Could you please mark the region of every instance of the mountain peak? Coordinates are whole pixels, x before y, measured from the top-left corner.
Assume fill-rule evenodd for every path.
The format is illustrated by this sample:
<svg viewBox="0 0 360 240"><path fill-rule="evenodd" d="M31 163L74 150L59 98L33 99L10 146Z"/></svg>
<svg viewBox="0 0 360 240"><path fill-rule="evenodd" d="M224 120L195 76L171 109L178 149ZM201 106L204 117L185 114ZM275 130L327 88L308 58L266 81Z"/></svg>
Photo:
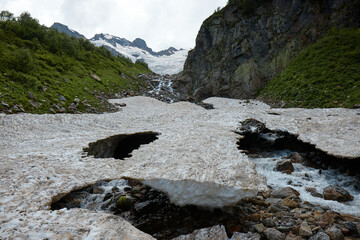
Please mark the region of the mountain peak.
<svg viewBox="0 0 360 240"><path fill-rule="evenodd" d="M67 26L63 24L56 22L49 28L56 29L58 32L65 33L70 36L74 36L73 37L86 39L87 38L83 35L74 30L71 29Z"/></svg>

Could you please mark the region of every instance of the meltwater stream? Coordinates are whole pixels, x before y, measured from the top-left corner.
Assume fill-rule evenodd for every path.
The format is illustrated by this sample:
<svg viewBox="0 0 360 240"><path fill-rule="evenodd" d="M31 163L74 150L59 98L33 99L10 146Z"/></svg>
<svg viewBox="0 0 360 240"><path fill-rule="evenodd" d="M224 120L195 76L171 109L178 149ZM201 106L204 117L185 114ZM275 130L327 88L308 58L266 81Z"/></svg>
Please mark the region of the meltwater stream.
<svg viewBox="0 0 360 240"><path fill-rule="evenodd" d="M360 176L359 159L348 160L340 159L327 155L308 144L300 142L296 137L284 132L271 131L265 128L265 125L253 119L245 120L237 132L245 137L239 140L239 147L255 162L257 173L266 177L267 183L271 188L278 189L286 187L291 187L298 191L302 200L335 211L360 216ZM336 185L348 191L354 197L353 201L341 202L323 199L323 189L330 185ZM292 159L296 156L303 158L299 163L293 162L294 171L290 174L284 173L276 170L276 166L279 161Z"/></svg>

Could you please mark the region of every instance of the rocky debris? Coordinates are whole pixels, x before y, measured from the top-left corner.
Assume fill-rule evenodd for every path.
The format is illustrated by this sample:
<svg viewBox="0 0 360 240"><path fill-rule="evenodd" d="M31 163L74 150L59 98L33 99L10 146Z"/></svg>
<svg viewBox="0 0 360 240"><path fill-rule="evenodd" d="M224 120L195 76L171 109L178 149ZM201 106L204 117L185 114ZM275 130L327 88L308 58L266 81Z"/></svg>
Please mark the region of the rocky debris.
<svg viewBox="0 0 360 240"><path fill-rule="evenodd" d="M274 170L279 171L287 174L291 174L294 170L294 167L291 161L292 160L283 160L278 162L277 161L276 169Z"/></svg>
<svg viewBox="0 0 360 240"><path fill-rule="evenodd" d="M194 98L198 100L213 96L237 98L252 98L270 80L280 73L300 51L324 35L330 28L337 27L352 26L356 27L360 26L360 21L358 17L359 2L350 0L328 0L320 2L296 0L292 1L277 1L273 0L253 4L249 7L256 7L248 13L244 14L242 9L250 6L241 7L236 1L230 1L224 9L210 17L202 24L196 39L196 47L188 53L183 72L174 80L174 88L183 95L185 99Z"/></svg>
<svg viewBox="0 0 360 240"><path fill-rule="evenodd" d="M52 209L71 208L82 207L98 211L109 211L126 219L139 229L158 239L207 239L259 239L300 239L304 238L317 239L339 239L344 236L360 237L357 226L360 226L360 219L349 215L342 215L301 201L298 197L293 200L288 198L282 199L274 199L267 194L259 193L258 197L245 198L232 208L209 210L192 206L179 207L171 203L164 193L155 190L133 179L126 180L102 181L83 189L75 191L64 197L58 202L52 203ZM289 206L281 208L281 204ZM116 185L115 181L122 183Z"/></svg>
<svg viewBox="0 0 360 240"><path fill-rule="evenodd" d="M102 82L102 80L95 74L90 71L89 73L91 77L95 80L99 82Z"/></svg>
<svg viewBox="0 0 360 240"><path fill-rule="evenodd" d="M342 188L341 187L332 185L325 188L324 187L323 193L324 199L327 200L332 200L340 202L344 202L351 201L355 198L353 196L349 194L349 192Z"/></svg>
<svg viewBox="0 0 360 240"><path fill-rule="evenodd" d="M312 196L320 198L323 198L323 195L320 193L318 193L316 188L307 187L304 189L312 195Z"/></svg>

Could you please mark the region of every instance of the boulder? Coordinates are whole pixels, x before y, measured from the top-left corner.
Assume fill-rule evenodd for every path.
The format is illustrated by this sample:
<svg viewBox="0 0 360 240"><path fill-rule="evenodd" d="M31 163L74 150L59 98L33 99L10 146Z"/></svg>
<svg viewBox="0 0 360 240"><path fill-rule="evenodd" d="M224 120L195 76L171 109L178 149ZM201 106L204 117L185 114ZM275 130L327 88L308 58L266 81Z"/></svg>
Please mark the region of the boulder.
<svg viewBox="0 0 360 240"><path fill-rule="evenodd" d="M287 188L282 188L277 190L273 190L270 195L271 197L278 198L288 198L288 197L292 198L296 198L301 195L300 194L300 193L294 189L290 187L285 187Z"/></svg>
<svg viewBox="0 0 360 240"><path fill-rule="evenodd" d="M343 202L352 201L354 198L349 192L342 188L338 186L334 185L331 185L323 189L323 195L325 200L332 200L340 202Z"/></svg>
<svg viewBox="0 0 360 240"><path fill-rule="evenodd" d="M281 172L285 173L290 174L294 171L294 168L292 163L291 160L282 160L277 162L275 170Z"/></svg>

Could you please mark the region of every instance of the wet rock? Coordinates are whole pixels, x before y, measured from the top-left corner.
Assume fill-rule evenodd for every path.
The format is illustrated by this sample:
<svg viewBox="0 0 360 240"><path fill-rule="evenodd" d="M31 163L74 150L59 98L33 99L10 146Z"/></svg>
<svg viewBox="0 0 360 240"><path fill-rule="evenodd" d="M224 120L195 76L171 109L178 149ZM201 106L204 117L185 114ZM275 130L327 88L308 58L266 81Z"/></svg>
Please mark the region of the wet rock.
<svg viewBox="0 0 360 240"><path fill-rule="evenodd" d="M298 152L293 152L292 156L291 157L291 161L294 163L301 163L305 160L304 159Z"/></svg>
<svg viewBox="0 0 360 240"><path fill-rule="evenodd" d="M127 196L123 196L125 195L118 197L118 199L116 201L116 207L122 210L130 210L133 204L133 202L131 198Z"/></svg>
<svg viewBox="0 0 360 240"><path fill-rule="evenodd" d="M320 193L318 193L316 188L307 187L304 189L312 195L312 196L320 198L323 198L323 195Z"/></svg>
<svg viewBox="0 0 360 240"><path fill-rule="evenodd" d="M311 238L308 240L330 240L330 238L326 233L322 232L319 232L316 234Z"/></svg>
<svg viewBox="0 0 360 240"><path fill-rule="evenodd" d="M289 198L287 197L293 198L297 198L300 194L299 192L294 189L290 187L285 187L287 188L282 188L277 190L273 190L270 195L271 196L275 198Z"/></svg>
<svg viewBox="0 0 360 240"><path fill-rule="evenodd" d="M302 222L299 229L299 235L305 237L311 237L313 235L312 231L310 227L307 223L308 222Z"/></svg>
<svg viewBox="0 0 360 240"><path fill-rule="evenodd" d="M294 170L294 168L292 162L289 160L282 160L278 162L277 162L275 170L281 172L288 174L291 174Z"/></svg>
<svg viewBox="0 0 360 240"><path fill-rule="evenodd" d="M325 201L326 200L332 200L340 202L344 202L351 201L355 198L351 195L344 189L338 186L332 185L329 186L323 189L323 193Z"/></svg>
<svg viewBox="0 0 360 240"><path fill-rule="evenodd" d="M331 240L343 240L344 238L344 236L340 229L335 226L332 226L332 227L326 230L326 232L330 237Z"/></svg>
<svg viewBox="0 0 360 240"><path fill-rule="evenodd" d="M344 227L347 231L346 235L345 233L346 232L342 231L344 234L344 235L348 236L349 235L353 235L358 234L357 227L355 223L351 222L344 222L343 225L344 223Z"/></svg>
<svg viewBox="0 0 360 240"><path fill-rule="evenodd" d="M269 228L264 231L264 233L265 235L268 240L281 240L285 239L285 234L273 228Z"/></svg>
<svg viewBox="0 0 360 240"><path fill-rule="evenodd" d="M287 198L283 200L279 203L283 206L285 206L292 209L292 208L296 208L300 205L298 203L294 201L289 198Z"/></svg>

